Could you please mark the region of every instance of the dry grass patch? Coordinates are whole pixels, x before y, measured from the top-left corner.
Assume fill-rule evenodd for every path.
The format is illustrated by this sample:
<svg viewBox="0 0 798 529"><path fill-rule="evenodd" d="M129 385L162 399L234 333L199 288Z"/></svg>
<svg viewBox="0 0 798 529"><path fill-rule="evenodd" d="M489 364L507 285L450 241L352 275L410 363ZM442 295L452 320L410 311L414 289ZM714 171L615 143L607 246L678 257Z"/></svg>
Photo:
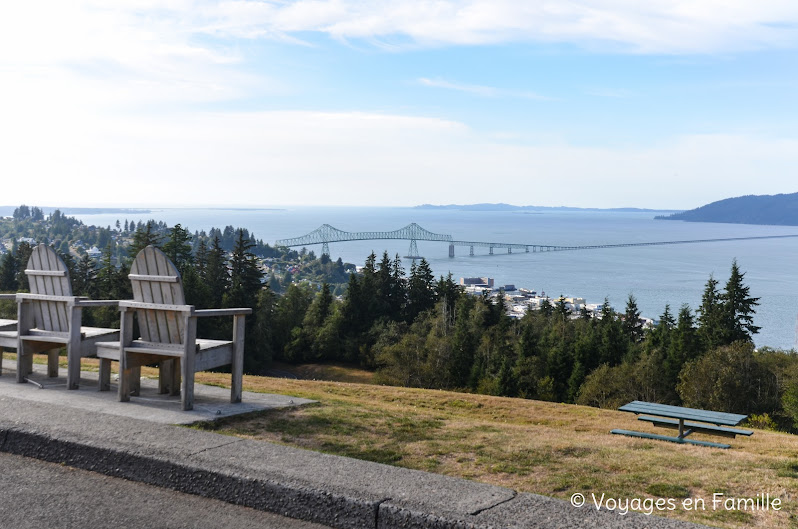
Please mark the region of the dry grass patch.
<svg viewBox="0 0 798 529"><path fill-rule="evenodd" d="M610 428L621 428L657 432L656 428L627 413L579 406L440 391L355 384L245 377L245 389L294 395L318 400L320 404L296 409L266 412L243 418L225 420L212 428L222 432L470 479L564 499L576 492L626 498L703 498L707 504L707 511L686 511L680 508L664 515L720 527L798 527L798 436L758 430L753 437L734 439L730 451L609 435ZM779 512L732 512L712 509L712 494L718 492L737 498L753 498L764 492L781 498L783 507ZM198 373L198 380L226 384L224 374ZM713 439L696 435L697 439Z"/></svg>

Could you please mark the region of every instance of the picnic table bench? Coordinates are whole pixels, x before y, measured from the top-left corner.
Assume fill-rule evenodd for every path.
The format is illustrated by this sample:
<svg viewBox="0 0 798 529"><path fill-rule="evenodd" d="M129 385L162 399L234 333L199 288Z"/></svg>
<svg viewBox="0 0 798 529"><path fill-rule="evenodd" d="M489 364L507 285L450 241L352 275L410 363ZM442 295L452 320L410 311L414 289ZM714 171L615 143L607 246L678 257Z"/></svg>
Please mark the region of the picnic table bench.
<svg viewBox="0 0 798 529"><path fill-rule="evenodd" d="M613 429L610 433L622 435L718 448L728 449L731 445L685 438L693 433L698 433L733 438L739 435L748 436L752 435L753 431L728 427L737 425L747 418L747 415L727 413L638 401L634 401L618 408L622 411L639 414L638 420L650 422L655 426L679 430L677 437L620 429Z"/></svg>

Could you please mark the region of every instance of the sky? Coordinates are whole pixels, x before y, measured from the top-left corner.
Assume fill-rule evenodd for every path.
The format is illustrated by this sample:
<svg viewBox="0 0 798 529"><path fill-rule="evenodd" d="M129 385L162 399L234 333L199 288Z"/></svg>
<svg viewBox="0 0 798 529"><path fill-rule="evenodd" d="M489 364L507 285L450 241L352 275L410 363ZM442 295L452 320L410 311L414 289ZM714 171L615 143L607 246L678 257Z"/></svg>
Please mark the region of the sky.
<svg viewBox="0 0 798 529"><path fill-rule="evenodd" d="M0 204L56 206L236 206L312 205L380 206L496 202L520 205L686 209L731 196L797 192L798 184L798 3L793 0L535 0L305 0L221 1L186 0L30 1L3 2L0 12Z"/></svg>

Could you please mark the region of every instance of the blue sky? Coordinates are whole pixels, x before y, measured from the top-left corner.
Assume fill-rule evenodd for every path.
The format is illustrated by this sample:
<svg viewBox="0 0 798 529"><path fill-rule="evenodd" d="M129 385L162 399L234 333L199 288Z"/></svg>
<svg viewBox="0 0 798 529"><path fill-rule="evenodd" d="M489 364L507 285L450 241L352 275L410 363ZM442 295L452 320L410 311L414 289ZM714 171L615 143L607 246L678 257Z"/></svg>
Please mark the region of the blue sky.
<svg viewBox="0 0 798 529"><path fill-rule="evenodd" d="M265 1L121 0L113 2L13 2L0 7L0 135L3 204L82 205L414 205L422 203L504 202L547 206L689 208L730 196L795 192L798 163L798 4L790 1L674 1L576 0L572 1L334 0Z"/></svg>

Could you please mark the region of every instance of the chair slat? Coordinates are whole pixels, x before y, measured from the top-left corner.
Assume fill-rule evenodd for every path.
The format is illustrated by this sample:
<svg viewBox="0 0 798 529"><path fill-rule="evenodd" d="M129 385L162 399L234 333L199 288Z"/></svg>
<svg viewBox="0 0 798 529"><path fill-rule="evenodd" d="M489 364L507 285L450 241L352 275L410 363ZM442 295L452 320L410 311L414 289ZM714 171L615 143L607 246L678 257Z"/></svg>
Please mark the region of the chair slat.
<svg viewBox="0 0 798 529"><path fill-rule="evenodd" d="M141 281L162 282L175 283L179 281L179 276L164 276L152 275L132 274L127 275L131 281Z"/></svg>
<svg viewBox="0 0 798 529"><path fill-rule="evenodd" d="M47 270L56 271L63 271L65 275L59 276L54 276L50 275L44 276L45 282L51 290L53 295L62 296L71 296L71 285L69 281L68 272L65 264L52 248L48 247L40 247L42 254L42 262L47 261ZM51 316L57 321L57 325L61 331L66 331L69 327L69 315L66 303L57 303L50 307L55 310Z"/></svg>
<svg viewBox="0 0 798 529"><path fill-rule="evenodd" d="M67 270L45 270L27 269L23 272L28 276L44 276L63 277L67 276Z"/></svg>
<svg viewBox="0 0 798 529"><path fill-rule="evenodd" d="M160 311L156 311L155 316L157 327L157 337L153 341L170 343L167 317L167 313ZM150 274L160 274L164 272L159 268L159 254L163 255L161 251L156 252L154 247L147 247L145 250L147 268ZM165 304L160 283L147 282L152 296L152 303Z"/></svg>

